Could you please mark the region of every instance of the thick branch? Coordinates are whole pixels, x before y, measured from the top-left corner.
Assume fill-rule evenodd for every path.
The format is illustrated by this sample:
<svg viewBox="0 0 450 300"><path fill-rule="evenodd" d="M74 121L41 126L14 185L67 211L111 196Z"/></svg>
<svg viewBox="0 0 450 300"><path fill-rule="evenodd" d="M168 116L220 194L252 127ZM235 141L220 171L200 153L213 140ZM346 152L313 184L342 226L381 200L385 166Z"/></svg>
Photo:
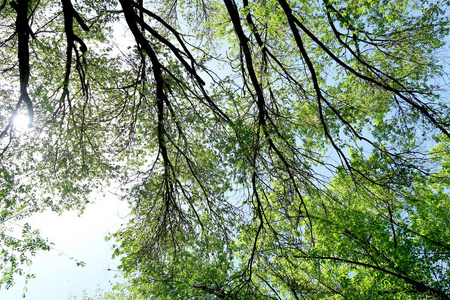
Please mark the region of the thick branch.
<svg viewBox="0 0 450 300"><path fill-rule="evenodd" d="M16 29L18 37L18 58L19 62L20 82L20 98L14 113L15 115L23 100L27 106L29 119L29 126L31 127L33 122L34 114L33 109L33 105L29 96L27 88L29 80L30 73L29 58L29 46L30 28L28 22L28 0L19 0L17 4L13 5L16 10L17 14L16 23Z"/></svg>

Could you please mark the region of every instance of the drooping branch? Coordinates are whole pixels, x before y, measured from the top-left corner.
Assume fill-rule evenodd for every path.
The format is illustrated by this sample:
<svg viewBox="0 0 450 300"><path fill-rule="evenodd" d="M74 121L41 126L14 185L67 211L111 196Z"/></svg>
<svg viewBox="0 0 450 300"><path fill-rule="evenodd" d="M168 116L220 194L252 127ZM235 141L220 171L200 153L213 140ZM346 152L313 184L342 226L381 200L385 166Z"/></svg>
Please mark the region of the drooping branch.
<svg viewBox="0 0 450 300"><path fill-rule="evenodd" d="M158 233L155 237L157 239L165 238L164 232L169 231L172 237L173 242L176 243L174 236L174 228L179 225L169 220L175 218L174 214L178 215L180 219L184 219L182 211L175 200L175 186L176 178L174 178L172 163L169 157L167 146L166 132L164 124L165 122L165 103L169 102L165 89L165 83L163 77L162 66L153 47L144 35L138 26L139 22L139 18L130 2L126 0L120 0L125 19L138 45L149 57L151 64L151 68L156 86L156 97L155 101L157 114L157 142L159 147L158 156L161 154L163 167L163 179L161 183L161 187L164 210L160 223L157 229Z"/></svg>
<svg viewBox="0 0 450 300"><path fill-rule="evenodd" d="M132 10L134 21L144 30L150 33L155 38L169 49L183 66L189 75L193 78L206 101L206 105L211 108L214 113L227 122L231 121L227 114L223 112L221 108L212 101L205 89L205 83L196 70L196 64L198 64L189 50L180 33L166 22L163 19L141 5L133 1L126 1L126 3L137 10L140 14L139 16ZM168 39L163 36L145 21L143 17L144 12L148 16L157 21L174 35L181 46L182 50L177 47Z"/></svg>
<svg viewBox="0 0 450 300"><path fill-rule="evenodd" d="M76 65L80 76L80 80L83 87L83 91L87 93L87 88L85 84L84 73L84 69L82 66L81 57L76 46L76 42L80 47L80 49L83 55L87 51L87 47L83 40L79 36L74 33L74 18L82 29L86 31L90 31L88 27L77 11L74 8L70 0L60 0L63 8L64 22L64 28L66 36L67 41L66 56L66 62L65 75L63 85L63 92L60 99L60 102L63 103L68 95L69 91L69 81L71 72L71 68L73 59L73 51L75 51L76 57ZM69 108L70 106L70 100L69 102Z"/></svg>
<svg viewBox="0 0 450 300"><path fill-rule="evenodd" d="M346 70L364 81L369 82L386 90L393 93L416 110L427 119L446 136L450 137L450 133L447 129L447 126L438 120L438 118L434 116L434 111L428 106L417 99L415 92L408 89L397 79L385 73L374 66L363 61L355 52L351 51L352 55L356 57L361 64L367 67L378 75L384 76L391 81L392 81L393 85L370 76L363 74L343 61L328 48L325 44L320 41L318 37L311 32L299 19L294 16L288 3L284 0L280 0L279 3L284 9L292 30L294 33L294 28L293 24L297 25L312 40L324 51L328 54L330 58ZM340 41L339 34L335 33ZM401 89L394 87L398 85Z"/></svg>
<svg viewBox="0 0 450 300"><path fill-rule="evenodd" d="M29 39L31 30L28 21L28 0L20 0L17 3L14 1L9 2L16 12L16 20L15 24L16 34L18 38L18 54L20 90L20 96L6 127L0 134L0 139L6 136L13 128L14 124L14 120L22 103L25 102L28 112L29 121L28 126L31 127L33 123L34 115L33 105L28 92L28 86L30 74L29 57ZM11 143L11 138L10 141L3 150L2 155ZM1 7L4 8L4 2Z"/></svg>
<svg viewBox="0 0 450 300"><path fill-rule="evenodd" d="M170 162L167 154L166 143L164 139L164 127L163 123L164 119L164 104L167 100L167 96L164 90L164 86L165 86L162 73L162 66L152 46L139 29L137 25L139 22L139 18L134 11L132 6L129 1L123 0L119 0L123 9L124 15L128 25L137 43L148 55L152 64L152 70L155 82L156 82L156 98L158 114L158 140L162 156L165 163Z"/></svg>
<svg viewBox="0 0 450 300"><path fill-rule="evenodd" d="M34 114L33 109L33 105L30 98L28 94L28 85L30 73L29 58L29 46L30 28L28 22L28 0L19 0L17 4L18 5L14 5L17 13L16 24L16 28L18 39L18 58L19 62L20 82L20 99L15 112L16 114L21 102L24 101L26 105L28 110L29 120L29 126L31 127L33 123Z"/></svg>

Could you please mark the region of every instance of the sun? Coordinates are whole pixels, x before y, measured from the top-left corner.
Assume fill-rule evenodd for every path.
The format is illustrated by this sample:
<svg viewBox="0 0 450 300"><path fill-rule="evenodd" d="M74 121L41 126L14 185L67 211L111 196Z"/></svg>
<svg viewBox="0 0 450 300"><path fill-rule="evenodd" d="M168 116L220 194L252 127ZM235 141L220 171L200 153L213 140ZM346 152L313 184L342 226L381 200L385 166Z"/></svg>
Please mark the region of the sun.
<svg viewBox="0 0 450 300"><path fill-rule="evenodd" d="M22 114L18 114L14 117L13 121L14 127L15 128L21 131L29 129L28 124L29 126L29 117L26 115Z"/></svg>

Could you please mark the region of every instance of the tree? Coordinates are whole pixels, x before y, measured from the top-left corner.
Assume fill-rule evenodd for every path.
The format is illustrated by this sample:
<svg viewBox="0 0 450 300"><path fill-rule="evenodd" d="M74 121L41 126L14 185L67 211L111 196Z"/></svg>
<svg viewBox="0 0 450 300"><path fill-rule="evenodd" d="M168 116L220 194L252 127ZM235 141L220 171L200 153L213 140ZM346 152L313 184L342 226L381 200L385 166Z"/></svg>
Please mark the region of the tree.
<svg viewBox="0 0 450 300"><path fill-rule="evenodd" d="M115 180L122 184L124 197L131 205L133 217L127 226L112 236L117 242L114 255L119 256L130 285L116 287L122 297L149 297L156 299L323 299L395 299L450 298L449 153L449 110L445 92L445 49L449 26L447 1L356 1L350 0L298 1L277 0L235 1L137 1L6 0L1 3L2 25L1 57L3 79L1 121L6 124L2 134L1 168L15 180L14 187L26 183L28 201L1 208L8 213L24 205L36 210L83 209L88 202L86 196L93 189ZM13 118L25 108L34 129L26 132L15 129ZM135 43L126 49L115 43L113 33L121 23L126 26L125 35Z"/></svg>

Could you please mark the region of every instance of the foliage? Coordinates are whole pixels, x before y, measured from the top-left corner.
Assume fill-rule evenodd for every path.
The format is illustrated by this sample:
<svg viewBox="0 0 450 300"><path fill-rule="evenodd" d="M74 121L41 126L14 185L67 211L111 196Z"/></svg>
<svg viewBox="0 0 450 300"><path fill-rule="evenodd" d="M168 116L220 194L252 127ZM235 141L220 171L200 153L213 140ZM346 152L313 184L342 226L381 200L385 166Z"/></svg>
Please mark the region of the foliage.
<svg viewBox="0 0 450 300"><path fill-rule="evenodd" d="M16 225L15 222L36 211L29 193L29 186L19 184L7 169L0 167L0 171L1 175L0 180L0 199L2 200L0 206L0 258L0 270L1 274L0 283L0 287L10 288L14 283L14 275L24 275L28 279L33 278L34 274L27 274L23 267L31 264L32 258L39 250L49 250L48 242L39 236L38 230L32 230L30 226L26 223L21 228Z"/></svg>
<svg viewBox="0 0 450 300"><path fill-rule="evenodd" d="M0 45L3 81L0 118L3 123L1 159L6 186L2 193L2 213L12 216L30 206L21 216L40 210L84 209L89 192L115 180L122 184L124 199L130 203L133 217L128 225L110 237L117 241L113 254L122 258L121 268L129 281L110 293L98 294L99 298L203 299L395 299L450 298L449 257L450 253L449 144L449 102L445 95L445 49L449 28L448 1L389 1L337 0L309 1L267 0L88 1L23 0L0 4L2 25ZM34 129L20 132L12 119L25 109ZM123 48L114 36L125 25L125 35L135 43ZM24 252L38 250L40 239L22 248Z"/></svg>

